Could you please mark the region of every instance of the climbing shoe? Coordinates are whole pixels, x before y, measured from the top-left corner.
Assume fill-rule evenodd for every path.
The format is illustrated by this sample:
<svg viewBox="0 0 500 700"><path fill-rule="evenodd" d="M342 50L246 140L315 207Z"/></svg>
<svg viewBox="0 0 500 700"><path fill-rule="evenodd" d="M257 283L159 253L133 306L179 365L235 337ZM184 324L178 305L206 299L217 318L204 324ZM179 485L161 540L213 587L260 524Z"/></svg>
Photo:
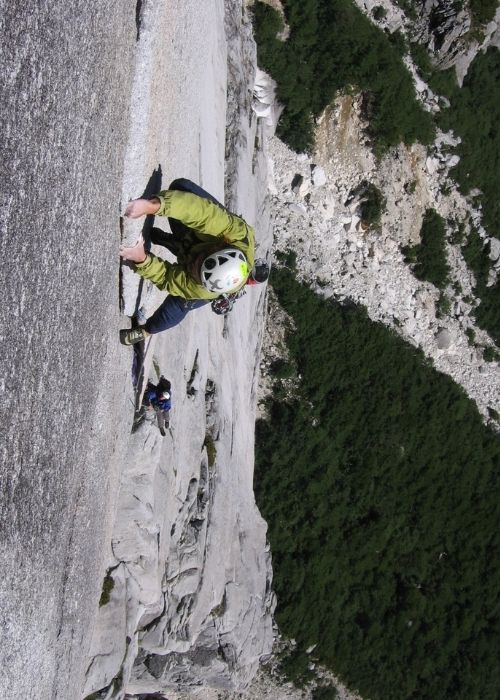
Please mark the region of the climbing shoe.
<svg viewBox="0 0 500 700"><path fill-rule="evenodd" d="M146 336L144 329L140 327L136 327L138 328L124 329L120 330L120 341L123 345L128 346L135 344L144 340Z"/></svg>

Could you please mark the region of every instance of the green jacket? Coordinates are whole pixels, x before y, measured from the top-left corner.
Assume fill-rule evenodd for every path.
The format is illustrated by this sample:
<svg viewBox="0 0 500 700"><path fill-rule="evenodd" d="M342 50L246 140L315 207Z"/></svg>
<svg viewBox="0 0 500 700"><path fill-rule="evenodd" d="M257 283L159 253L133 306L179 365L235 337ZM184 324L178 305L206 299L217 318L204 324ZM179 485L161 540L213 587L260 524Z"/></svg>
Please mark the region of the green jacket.
<svg viewBox="0 0 500 700"><path fill-rule="evenodd" d="M186 299L213 299L220 295L208 291L201 283L194 272L196 261L227 245L237 248L245 254L249 267L249 272L253 268L255 253L255 230L241 218L227 211L215 204L194 194L180 191L167 190L155 195L160 201L160 208L156 215L170 217L178 220L191 229L190 244L185 252L179 253L176 264L170 263L150 253L144 262L136 265L136 271L142 277L150 281L161 290ZM244 286L245 281L238 289Z"/></svg>

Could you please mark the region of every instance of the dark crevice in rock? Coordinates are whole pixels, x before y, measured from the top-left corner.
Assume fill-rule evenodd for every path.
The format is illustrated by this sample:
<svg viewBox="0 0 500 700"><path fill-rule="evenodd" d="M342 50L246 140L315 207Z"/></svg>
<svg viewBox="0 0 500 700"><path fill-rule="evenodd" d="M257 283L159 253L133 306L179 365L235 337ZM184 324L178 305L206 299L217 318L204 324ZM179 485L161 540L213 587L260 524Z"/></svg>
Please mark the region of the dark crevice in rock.
<svg viewBox="0 0 500 700"><path fill-rule="evenodd" d="M199 349L197 349L196 352L191 372L190 377L187 384L186 392L189 398L194 398L198 392L198 388L197 388L195 383L199 373L199 366L198 362L199 354Z"/></svg>
<svg viewBox="0 0 500 700"><path fill-rule="evenodd" d="M157 617L156 617L148 623L142 627L141 631L145 633L153 629L160 623L161 623L162 619L166 612L167 608L165 597L163 594L163 606L162 610Z"/></svg>
<svg viewBox="0 0 500 700"><path fill-rule="evenodd" d="M143 0L137 0L136 5L135 19L136 27L136 41L139 41L142 22L143 6Z"/></svg>

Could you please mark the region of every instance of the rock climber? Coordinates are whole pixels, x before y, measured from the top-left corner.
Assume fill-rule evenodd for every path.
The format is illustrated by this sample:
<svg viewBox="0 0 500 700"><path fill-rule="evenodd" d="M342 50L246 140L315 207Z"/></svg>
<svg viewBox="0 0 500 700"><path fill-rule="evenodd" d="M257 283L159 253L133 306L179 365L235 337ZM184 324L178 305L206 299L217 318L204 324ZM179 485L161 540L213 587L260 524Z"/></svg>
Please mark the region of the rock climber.
<svg viewBox="0 0 500 700"><path fill-rule="evenodd" d="M131 345L180 323L189 312L216 300L233 302L213 309L218 313L226 313L245 285L263 282L269 277L269 267L265 259L255 260L255 230L240 217L230 212L210 194L189 180L183 178L173 181L170 187L149 199L140 198L130 201L124 215L133 219L148 215L168 216L171 234L155 227L151 231L151 242L166 247L177 256L177 263L171 263L145 251L143 237L133 246L120 248L120 257L133 263L135 272L169 295L143 326L120 330L120 341L125 345Z"/></svg>
<svg viewBox="0 0 500 700"><path fill-rule="evenodd" d="M149 411L153 410L155 412L158 425L161 435L165 436L165 429L169 428L170 422L169 418L172 405L171 394L171 382L164 377L162 375L156 385L149 380L143 398L141 411Z"/></svg>

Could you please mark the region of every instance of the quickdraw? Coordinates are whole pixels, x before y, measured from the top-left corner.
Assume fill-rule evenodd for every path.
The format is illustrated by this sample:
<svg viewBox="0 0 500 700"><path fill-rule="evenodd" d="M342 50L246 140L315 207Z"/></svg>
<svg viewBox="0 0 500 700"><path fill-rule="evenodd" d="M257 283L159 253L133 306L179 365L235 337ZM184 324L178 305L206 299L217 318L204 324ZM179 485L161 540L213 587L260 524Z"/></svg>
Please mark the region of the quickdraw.
<svg viewBox="0 0 500 700"><path fill-rule="evenodd" d="M212 301L211 304L212 311L218 315L225 315L231 311L234 305L235 301L241 297L246 293L246 289L242 289L238 291L230 294L223 294Z"/></svg>

